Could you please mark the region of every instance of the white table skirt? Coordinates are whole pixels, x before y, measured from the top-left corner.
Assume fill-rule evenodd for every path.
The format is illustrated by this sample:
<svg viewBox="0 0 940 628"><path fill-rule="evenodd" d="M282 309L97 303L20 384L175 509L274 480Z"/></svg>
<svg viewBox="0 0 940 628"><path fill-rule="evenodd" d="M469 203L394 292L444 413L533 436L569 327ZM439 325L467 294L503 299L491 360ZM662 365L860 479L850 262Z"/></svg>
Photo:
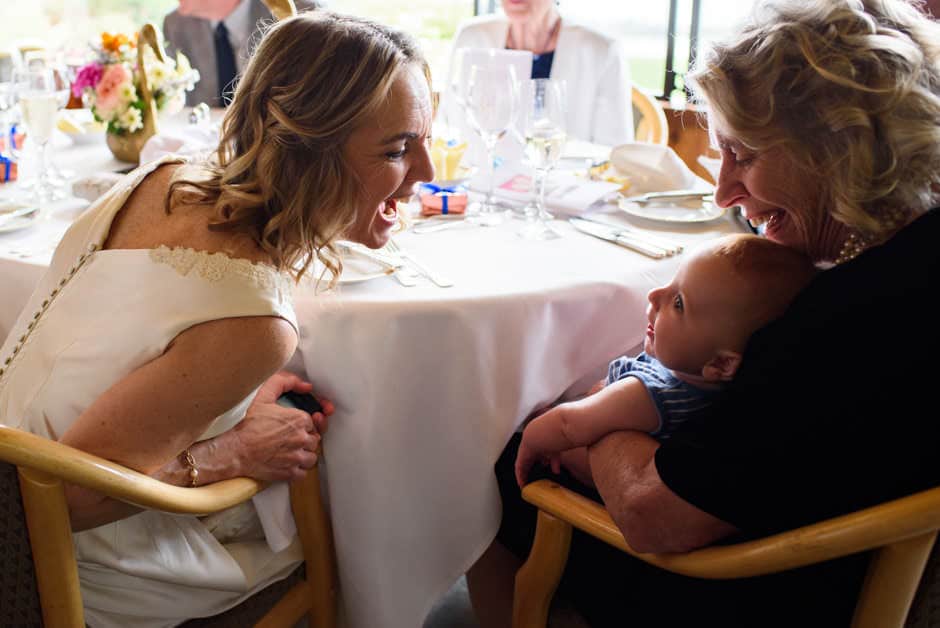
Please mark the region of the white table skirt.
<svg viewBox="0 0 940 628"><path fill-rule="evenodd" d="M493 228L462 228L421 235L406 232L396 237L399 244L456 283L446 290L422 281L415 287L403 287L390 277L340 285L335 293L315 294L309 285L298 289L294 299L302 334L292 366L306 373L318 393L335 401L337 408L325 440L326 475L346 624L356 628L417 628L433 604L478 557L495 536L501 512L492 467L508 439L529 413L568 392L578 392L603 375L607 362L639 344L644 336L646 292L670 279L682 257L654 260L574 231L565 223L555 223L566 237L550 241L525 241L516 236L518 220ZM61 202L45 223L0 237L0 339L7 333L48 261L51 249L82 204L74 201ZM622 217L616 219L671 236L688 245L740 229L728 218L689 227ZM97 150L98 163L111 161Z"/></svg>

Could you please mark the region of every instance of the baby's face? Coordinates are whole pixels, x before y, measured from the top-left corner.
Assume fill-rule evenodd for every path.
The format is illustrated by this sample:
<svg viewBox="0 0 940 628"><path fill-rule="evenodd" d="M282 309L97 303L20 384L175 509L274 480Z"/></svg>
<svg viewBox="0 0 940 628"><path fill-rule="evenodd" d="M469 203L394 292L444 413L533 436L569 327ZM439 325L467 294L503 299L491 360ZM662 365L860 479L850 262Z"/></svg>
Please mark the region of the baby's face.
<svg viewBox="0 0 940 628"><path fill-rule="evenodd" d="M693 375L701 375L704 366L722 349L730 349L729 344L742 345L749 334L735 305L739 302L740 291L745 289L739 277L733 272L731 264L726 258L716 256L709 248L693 254L681 264L675 276L669 284L653 290L649 293L648 326L643 350L658 359L670 369Z"/></svg>

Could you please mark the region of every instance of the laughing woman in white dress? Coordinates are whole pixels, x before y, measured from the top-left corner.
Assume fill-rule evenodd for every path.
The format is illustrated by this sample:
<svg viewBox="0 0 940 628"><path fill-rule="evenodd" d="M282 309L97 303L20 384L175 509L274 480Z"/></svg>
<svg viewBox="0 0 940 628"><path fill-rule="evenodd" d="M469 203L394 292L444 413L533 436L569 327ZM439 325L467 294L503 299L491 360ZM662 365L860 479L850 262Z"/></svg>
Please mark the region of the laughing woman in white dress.
<svg viewBox="0 0 940 628"><path fill-rule="evenodd" d="M410 38L372 22L320 12L281 21L265 35L228 109L217 155L207 164L187 164L171 157L140 167L79 218L64 237L43 280L0 351L0 415L17 426L117 462L178 486L199 485L242 475L272 482L300 477L317 463L315 452L327 418L278 407L273 402L284 390L311 391L311 384L279 371L295 351L298 325L291 304L291 289L316 257L335 275L342 268L331 242L341 236L376 248L385 243L397 221L396 199L411 194L414 182L434 179L426 144L431 114L427 65ZM73 485L67 491L87 622L92 626L173 626L189 618L219 613L292 571L301 560L298 542L272 543L251 504L211 525L202 519L140 510Z"/></svg>

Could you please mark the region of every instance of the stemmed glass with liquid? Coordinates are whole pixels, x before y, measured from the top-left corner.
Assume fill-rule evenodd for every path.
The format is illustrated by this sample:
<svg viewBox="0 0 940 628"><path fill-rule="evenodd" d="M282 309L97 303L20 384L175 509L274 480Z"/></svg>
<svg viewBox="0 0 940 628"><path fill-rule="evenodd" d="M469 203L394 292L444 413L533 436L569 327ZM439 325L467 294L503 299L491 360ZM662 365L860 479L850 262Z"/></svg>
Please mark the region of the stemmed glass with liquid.
<svg viewBox="0 0 940 628"><path fill-rule="evenodd" d="M526 160L533 166L535 173L536 205L525 207L527 223L519 233L523 237L533 239L550 239L560 237L560 233L549 226L546 221L554 218L545 208L545 184L549 173L560 160L566 141L565 121L566 109L565 85L563 81L548 79L533 79L522 83L522 121Z"/></svg>
<svg viewBox="0 0 940 628"><path fill-rule="evenodd" d="M35 142L38 148L39 171L33 186L34 193L38 202L50 200L55 196L55 190L48 164L48 145L53 133L60 102L60 97L53 72L47 68L14 70L13 77L17 100L24 120L27 126L29 140Z"/></svg>
<svg viewBox="0 0 940 628"><path fill-rule="evenodd" d="M486 149L486 159L487 193L476 214L471 214L468 219L483 225L495 225L503 221L506 209L498 204L494 196L494 163L496 156L496 145L510 128L514 121L518 106L518 92L514 67L507 64L474 64L470 69L465 93L467 114L472 127L480 135Z"/></svg>

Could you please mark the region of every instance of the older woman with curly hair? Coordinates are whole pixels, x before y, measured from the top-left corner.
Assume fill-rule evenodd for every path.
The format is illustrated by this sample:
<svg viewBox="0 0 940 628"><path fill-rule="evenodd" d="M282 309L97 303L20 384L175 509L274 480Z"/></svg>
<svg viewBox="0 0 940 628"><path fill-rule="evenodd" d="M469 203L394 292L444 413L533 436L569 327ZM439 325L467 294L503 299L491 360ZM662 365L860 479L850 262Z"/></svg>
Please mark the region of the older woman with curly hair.
<svg viewBox="0 0 940 628"><path fill-rule="evenodd" d="M748 219L763 226L766 237L803 252L825 269L799 294L786 312L751 337L737 375L712 407L703 427L660 444L642 432L613 433L588 448L593 485L628 542L642 552L680 552L715 543L767 535L940 485L940 424L933 415L936 357L940 352L940 327L929 303L940 281L940 27L920 12L920 3L902 0L769 0L759 4L741 32L702 57L689 81L704 106L723 158L715 195L720 206L741 206ZM740 581L698 581L662 572L580 536L574 542L562 591L595 626L716 624L726 626L812 625L847 626L868 556L861 555L777 575ZM496 465L505 509L499 537L470 573L471 594L485 626L507 625L512 572L531 543L534 514L520 498L512 478L513 444Z"/></svg>
<svg viewBox="0 0 940 628"><path fill-rule="evenodd" d="M0 367L0 416L20 419L20 427L120 463L170 483L188 487L243 475L266 481L295 479L313 467L326 416L278 407L274 402L286 389L309 393L311 385L280 371L297 345L297 322L291 305L291 287L319 259L334 279L342 270L333 242L341 236L375 248L385 244L398 220L396 198L410 196L415 182L434 178L426 142L432 118L428 67L413 41L403 34L365 20L318 11L282 21L265 34L226 114L218 155L208 163L187 165L172 157L150 163L132 173L74 223L58 247L49 270L0 354L9 357ZM219 613L273 581L287 576L302 559L298 542L268 541L253 504L204 520L135 509L87 489L71 486L67 491L86 615L90 626L173 626L185 619Z"/></svg>

